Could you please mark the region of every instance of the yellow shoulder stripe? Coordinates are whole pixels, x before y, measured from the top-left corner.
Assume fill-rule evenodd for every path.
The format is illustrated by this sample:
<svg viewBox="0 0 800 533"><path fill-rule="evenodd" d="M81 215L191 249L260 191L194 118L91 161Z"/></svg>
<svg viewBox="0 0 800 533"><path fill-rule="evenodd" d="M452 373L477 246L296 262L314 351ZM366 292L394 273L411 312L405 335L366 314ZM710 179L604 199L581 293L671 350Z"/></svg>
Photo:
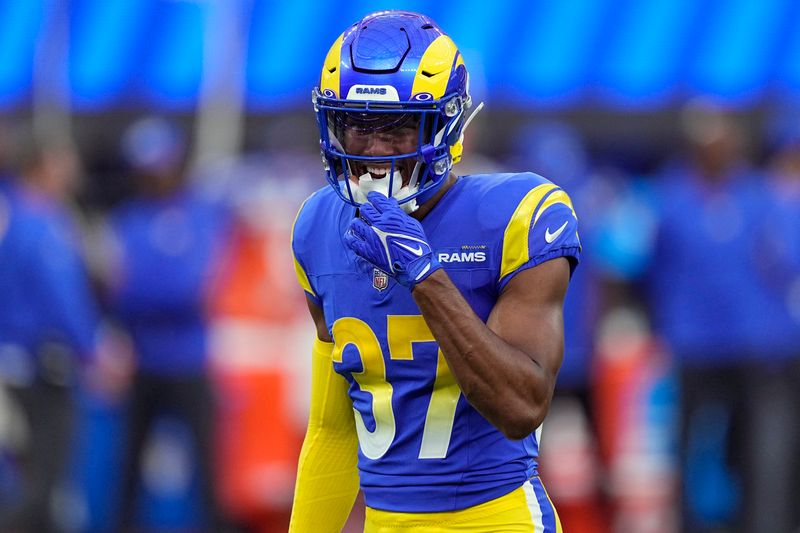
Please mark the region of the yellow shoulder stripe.
<svg viewBox="0 0 800 533"><path fill-rule="evenodd" d="M299 263L295 257L294 259L294 265L296 274L300 285L304 291L315 296L317 296L311 286L307 276L301 265Z"/></svg>
<svg viewBox="0 0 800 533"><path fill-rule="evenodd" d="M311 286L307 275L295 256L293 246L291 250L294 263L295 271L297 276L298 282L304 291L317 297L316 293ZM293 223L291 233L293 242L294 239L295 231L295 226L304 206L308 199L306 199L299 208Z"/></svg>
<svg viewBox="0 0 800 533"><path fill-rule="evenodd" d="M538 210L534 219L533 225L535 225L538 220L547 209L553 205L560 203L569 207L573 215L577 221L577 216L575 212L570 198L563 190L559 190L552 193L543 203L539 210Z"/></svg>
<svg viewBox="0 0 800 533"><path fill-rule="evenodd" d="M336 98L340 98L340 89L341 51L344 34L344 32L334 43L329 50L325 59L320 79L320 85L319 89L322 93L327 89L332 90Z"/></svg>
<svg viewBox="0 0 800 533"><path fill-rule="evenodd" d="M430 93L434 99L439 99L444 95L451 72L457 65L463 63L457 48L453 41L447 35L441 35L430 44L421 58L413 84L411 94L414 95L425 92ZM459 57L456 59L457 53Z"/></svg>
<svg viewBox="0 0 800 533"><path fill-rule="evenodd" d="M500 272L500 279L514 271L530 259L528 242L530 232L535 222L534 216L539 205L544 197L553 190L557 189L556 185L548 183L540 185L529 191L518 205L507 226L504 233L503 247Z"/></svg>

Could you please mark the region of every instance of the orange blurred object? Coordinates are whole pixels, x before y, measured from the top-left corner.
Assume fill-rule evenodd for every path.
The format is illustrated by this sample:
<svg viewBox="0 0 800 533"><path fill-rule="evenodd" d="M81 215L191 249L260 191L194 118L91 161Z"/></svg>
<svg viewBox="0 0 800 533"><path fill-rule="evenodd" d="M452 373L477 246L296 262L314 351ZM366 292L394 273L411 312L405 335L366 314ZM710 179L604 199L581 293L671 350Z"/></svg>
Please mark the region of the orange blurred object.
<svg viewBox="0 0 800 533"><path fill-rule="evenodd" d="M613 519L612 530L627 533L674 533L678 528L676 505L677 483L677 468L676 453L671 444L676 435L676 409L670 363L660 343L650 335L642 321L633 314L621 313L608 322L615 322L601 336L593 377L596 422L601 455L607 471L607 488L612 508Z"/></svg>
<svg viewBox="0 0 800 533"><path fill-rule="evenodd" d="M254 227L241 221L232 229L227 250L223 254L209 304L212 317L262 322L269 325L294 324L299 318L307 319L302 292L297 285L293 261L289 245L290 239L289 228L264 228Z"/></svg>
<svg viewBox="0 0 800 533"><path fill-rule="evenodd" d="M544 425L541 452L540 471L547 490L554 502L564 531L571 533L608 533L610 520L600 488L601 478L601 468L597 450L597 443L590 426L588 417L579 399L573 396L556 396L553 401Z"/></svg>
<svg viewBox="0 0 800 533"><path fill-rule="evenodd" d="M305 427L302 409L294 404L307 379L302 372L302 364L309 356L313 335L301 291L296 285L289 243L288 228L283 225L258 228L241 221L232 232L209 303L212 317L212 369L218 393L218 473L220 498L227 511L237 522L262 533L287 531L297 462Z"/></svg>

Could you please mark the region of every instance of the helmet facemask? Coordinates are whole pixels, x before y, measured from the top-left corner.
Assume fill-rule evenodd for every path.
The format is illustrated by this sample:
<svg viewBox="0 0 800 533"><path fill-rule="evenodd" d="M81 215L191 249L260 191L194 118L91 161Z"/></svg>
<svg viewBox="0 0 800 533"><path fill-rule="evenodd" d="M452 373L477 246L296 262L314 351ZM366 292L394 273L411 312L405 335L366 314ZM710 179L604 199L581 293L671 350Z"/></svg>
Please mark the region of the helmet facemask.
<svg viewBox="0 0 800 533"><path fill-rule="evenodd" d="M366 201L366 194L374 189L396 199L406 212L410 213L434 194L445 180L453 164L450 148L460 140L467 105L458 94L449 95L437 101L415 102L381 102L342 100L324 97L315 90L314 102L321 134L321 147L328 180L343 200L357 206ZM363 145L373 136L384 136L380 144L392 147L387 154L364 155Z"/></svg>

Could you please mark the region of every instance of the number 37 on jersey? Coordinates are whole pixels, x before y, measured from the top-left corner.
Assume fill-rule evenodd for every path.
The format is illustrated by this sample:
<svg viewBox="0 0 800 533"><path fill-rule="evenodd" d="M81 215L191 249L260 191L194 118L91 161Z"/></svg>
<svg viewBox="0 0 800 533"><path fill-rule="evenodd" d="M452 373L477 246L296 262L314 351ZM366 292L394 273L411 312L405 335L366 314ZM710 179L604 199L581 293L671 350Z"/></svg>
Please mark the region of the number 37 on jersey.
<svg viewBox="0 0 800 533"><path fill-rule="evenodd" d="M359 388L371 396L371 412L362 412L354 407L357 432L362 453L369 459L380 459L392 445L397 432L397 420L393 406L395 388L387 379L386 364L379 340L372 328L364 321L351 317L337 319L332 328L335 345L332 356L334 363L342 363L345 349L351 344L357 349L363 370L352 375ZM439 348L433 387L424 420L420 450L418 455L419 459L441 459L446 456L452 432L460 391ZM389 350L388 357L391 361L414 363L413 347L415 343L436 342L422 315L387 315L387 342ZM371 418L374 422L374 429L368 429L367 422Z"/></svg>

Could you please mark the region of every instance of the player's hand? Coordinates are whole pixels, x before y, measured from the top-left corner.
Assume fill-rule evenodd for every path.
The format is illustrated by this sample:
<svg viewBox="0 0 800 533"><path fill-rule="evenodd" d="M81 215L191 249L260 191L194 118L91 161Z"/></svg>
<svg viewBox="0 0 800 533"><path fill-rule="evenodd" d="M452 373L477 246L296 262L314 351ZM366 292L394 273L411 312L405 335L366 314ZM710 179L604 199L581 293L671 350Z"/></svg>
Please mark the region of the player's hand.
<svg viewBox="0 0 800 533"><path fill-rule="evenodd" d="M402 210L396 200L375 192L370 192L367 197L369 202L360 206L360 218L353 219L344 237L346 243L357 255L394 278L401 284L410 289L441 267L440 263L435 258L421 224Z"/></svg>

